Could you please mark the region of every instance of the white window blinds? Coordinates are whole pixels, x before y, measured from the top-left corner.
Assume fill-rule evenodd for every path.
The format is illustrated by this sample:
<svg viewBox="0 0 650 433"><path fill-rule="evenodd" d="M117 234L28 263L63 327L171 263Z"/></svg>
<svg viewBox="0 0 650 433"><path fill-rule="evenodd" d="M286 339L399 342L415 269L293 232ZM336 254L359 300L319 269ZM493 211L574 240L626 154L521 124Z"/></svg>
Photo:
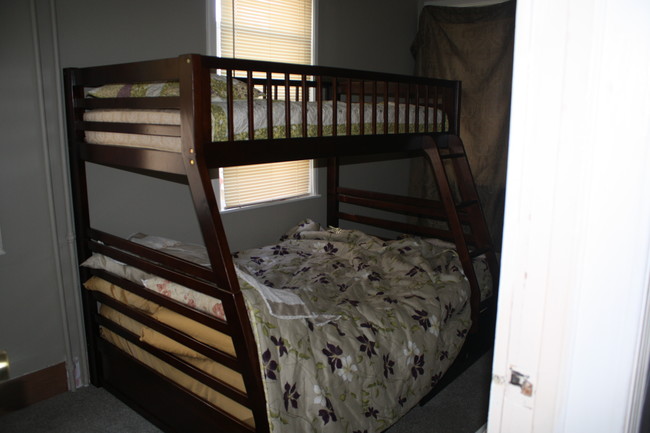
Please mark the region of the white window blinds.
<svg viewBox="0 0 650 433"><path fill-rule="evenodd" d="M217 8L219 56L289 63L312 64L312 0L216 0L221 9ZM314 194L313 181L313 162L306 160L225 168L220 170L221 209L230 209L258 203L306 196Z"/></svg>
<svg viewBox="0 0 650 433"><path fill-rule="evenodd" d="M311 161L305 160L233 167L222 168L222 204L227 208L239 207L249 204L311 195L312 173Z"/></svg>
<svg viewBox="0 0 650 433"><path fill-rule="evenodd" d="M221 21L220 25L221 51L221 56L249 59L305 64L312 64L312 0L221 0Z"/></svg>

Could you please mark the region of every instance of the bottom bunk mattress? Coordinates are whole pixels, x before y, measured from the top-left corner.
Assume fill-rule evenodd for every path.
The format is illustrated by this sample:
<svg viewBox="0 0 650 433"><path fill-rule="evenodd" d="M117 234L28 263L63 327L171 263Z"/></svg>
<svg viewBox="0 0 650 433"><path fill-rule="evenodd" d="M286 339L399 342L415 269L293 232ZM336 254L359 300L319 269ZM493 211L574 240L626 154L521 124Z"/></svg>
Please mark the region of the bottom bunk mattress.
<svg viewBox="0 0 650 433"><path fill-rule="evenodd" d="M162 360L139 345L134 343L105 327L101 327L100 332L104 339L158 373L214 406L230 414L241 422L254 427L253 415L250 409L240 404ZM245 393L245 386L241 374L177 342L106 305L100 305L100 315L136 336L141 343L174 355L182 362L188 364L206 374L219 380L237 390ZM119 300L125 301L159 321L192 336L202 342L231 355L236 354L230 337L131 293L100 278L93 277L85 283L86 288L97 291Z"/></svg>
<svg viewBox="0 0 650 433"><path fill-rule="evenodd" d="M389 427L418 402L442 376L459 352L470 326L469 287L456 254L449 244L413 237L387 242L355 230L323 229L316 223L308 221L293 229L276 245L235 253L234 259L256 341L265 390L269 423L273 432L379 432ZM202 388L204 384L195 381L181 385L250 424L250 414ZM145 275L149 287L169 296L183 289L154 277L155 284ZM152 366L151 356L122 348L144 363ZM103 331L104 337L121 347L120 337ZM223 350L233 343L221 339L210 343ZM221 369L220 374L239 384L242 380ZM186 350L165 344L158 347L165 351ZM489 289L489 274L481 272L485 277L486 296ZM135 332L143 339L148 331L136 328ZM215 312L214 302L203 307ZM185 352L181 356L201 356ZM214 362L204 357L200 362ZM159 367L152 367L167 376ZM482 271L484 264L476 264Z"/></svg>

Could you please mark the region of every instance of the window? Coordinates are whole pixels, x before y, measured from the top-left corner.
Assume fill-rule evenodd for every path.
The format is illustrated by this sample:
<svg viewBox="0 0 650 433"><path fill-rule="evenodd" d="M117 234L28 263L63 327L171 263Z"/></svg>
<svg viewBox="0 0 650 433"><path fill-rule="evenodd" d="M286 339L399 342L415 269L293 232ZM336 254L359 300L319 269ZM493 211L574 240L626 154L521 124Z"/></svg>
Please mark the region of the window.
<svg viewBox="0 0 650 433"><path fill-rule="evenodd" d="M311 64L313 51L312 12L312 0L215 0L216 32L216 55L223 57L230 57L290 63ZM306 160L223 168L219 170L219 180L220 204L222 210L287 199L305 197L314 195L313 161Z"/></svg>
<svg viewBox="0 0 650 433"><path fill-rule="evenodd" d="M295 198L310 195L312 181L311 177L312 169L310 160L251 165L222 169L223 174L221 184L221 201L222 208L228 208L244 206L248 204Z"/></svg>
<svg viewBox="0 0 650 433"><path fill-rule="evenodd" d="M218 26L218 56L293 63L312 64L312 0L217 0L220 11L220 16L217 20Z"/></svg>

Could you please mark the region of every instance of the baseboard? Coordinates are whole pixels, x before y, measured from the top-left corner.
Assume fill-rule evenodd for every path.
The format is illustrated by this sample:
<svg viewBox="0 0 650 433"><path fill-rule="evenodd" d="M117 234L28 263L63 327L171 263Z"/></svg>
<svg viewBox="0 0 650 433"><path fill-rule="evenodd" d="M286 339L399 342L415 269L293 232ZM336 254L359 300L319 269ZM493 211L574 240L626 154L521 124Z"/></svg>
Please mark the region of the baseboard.
<svg viewBox="0 0 650 433"><path fill-rule="evenodd" d="M20 409L62 393L68 391L67 375L65 363L61 363L17 378L0 384L0 415Z"/></svg>

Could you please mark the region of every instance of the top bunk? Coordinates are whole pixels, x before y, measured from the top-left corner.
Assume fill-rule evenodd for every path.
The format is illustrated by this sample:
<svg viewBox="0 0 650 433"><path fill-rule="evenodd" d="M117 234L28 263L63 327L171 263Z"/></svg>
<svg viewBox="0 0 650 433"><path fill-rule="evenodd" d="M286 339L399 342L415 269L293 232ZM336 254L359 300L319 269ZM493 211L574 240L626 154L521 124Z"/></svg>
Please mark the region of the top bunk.
<svg viewBox="0 0 650 433"><path fill-rule="evenodd" d="M460 82L335 68L219 58L191 54L168 59L95 67L65 69L69 137L82 160L109 165L179 174L186 174L186 164L195 165L199 160L207 169L257 163L381 153L422 151L422 136L443 133L457 135L459 128Z"/></svg>

